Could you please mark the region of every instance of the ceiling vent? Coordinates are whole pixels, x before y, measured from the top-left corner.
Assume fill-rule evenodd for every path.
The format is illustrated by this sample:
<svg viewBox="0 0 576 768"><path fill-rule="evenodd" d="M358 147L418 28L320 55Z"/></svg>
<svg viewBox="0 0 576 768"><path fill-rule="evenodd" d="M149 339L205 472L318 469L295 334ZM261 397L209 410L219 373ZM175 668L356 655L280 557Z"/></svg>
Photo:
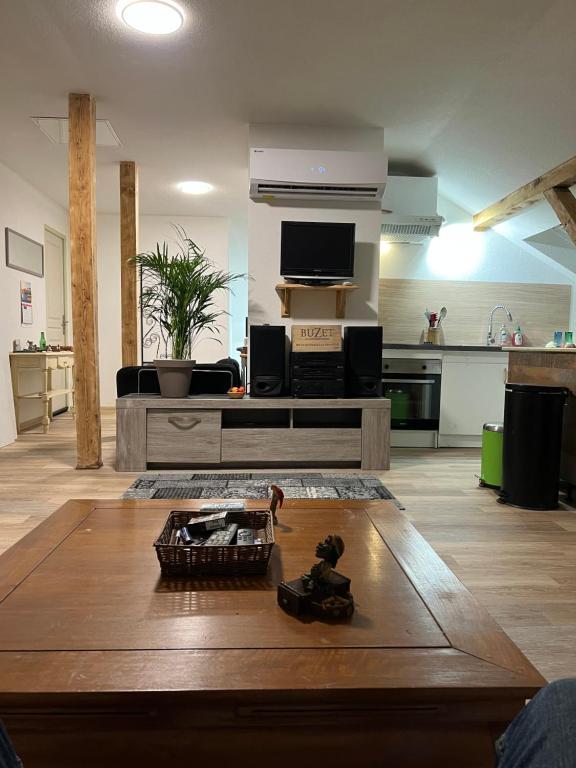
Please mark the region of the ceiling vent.
<svg viewBox="0 0 576 768"><path fill-rule="evenodd" d="M56 144L68 144L69 137L68 118L56 117L32 117L31 119L50 140ZM96 119L96 146L120 147L121 143L118 136L109 121L105 119Z"/></svg>
<svg viewBox="0 0 576 768"><path fill-rule="evenodd" d="M285 199L300 200L332 200L362 202L380 202L386 186L387 168L387 157L382 153L341 151L252 148L250 152L250 198L265 200Z"/></svg>
<svg viewBox="0 0 576 768"><path fill-rule="evenodd" d="M382 202L382 216L381 239L386 241L399 243L420 244L433 237L438 235L444 219L437 214L437 177L416 177L390 176Z"/></svg>

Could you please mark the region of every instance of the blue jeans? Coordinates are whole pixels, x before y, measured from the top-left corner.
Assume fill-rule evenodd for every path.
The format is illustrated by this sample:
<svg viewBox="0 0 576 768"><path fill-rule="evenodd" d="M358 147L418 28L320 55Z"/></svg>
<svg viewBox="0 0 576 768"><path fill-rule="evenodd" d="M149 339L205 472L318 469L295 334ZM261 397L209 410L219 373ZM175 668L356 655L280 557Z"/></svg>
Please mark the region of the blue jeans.
<svg viewBox="0 0 576 768"><path fill-rule="evenodd" d="M22 768L22 764L14 751L11 743L1 721L0 722L0 768Z"/></svg>
<svg viewBox="0 0 576 768"><path fill-rule="evenodd" d="M543 688L519 714L510 725L497 744L497 768L576 768L576 678L556 681Z"/></svg>

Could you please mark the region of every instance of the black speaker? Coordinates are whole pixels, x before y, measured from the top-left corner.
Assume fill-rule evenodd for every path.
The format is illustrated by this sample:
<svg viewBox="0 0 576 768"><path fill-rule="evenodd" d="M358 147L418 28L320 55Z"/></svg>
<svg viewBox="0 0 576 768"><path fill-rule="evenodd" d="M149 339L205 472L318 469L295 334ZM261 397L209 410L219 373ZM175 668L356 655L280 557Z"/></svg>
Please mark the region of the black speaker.
<svg viewBox="0 0 576 768"><path fill-rule="evenodd" d="M344 330L344 343L346 382L346 392L349 397L378 397L382 395L382 350L383 334L381 326L346 326Z"/></svg>
<svg viewBox="0 0 576 768"><path fill-rule="evenodd" d="M286 331L285 326L259 325L250 326L250 344L249 348L250 360L250 397L279 397L287 393L287 356L288 352Z"/></svg>

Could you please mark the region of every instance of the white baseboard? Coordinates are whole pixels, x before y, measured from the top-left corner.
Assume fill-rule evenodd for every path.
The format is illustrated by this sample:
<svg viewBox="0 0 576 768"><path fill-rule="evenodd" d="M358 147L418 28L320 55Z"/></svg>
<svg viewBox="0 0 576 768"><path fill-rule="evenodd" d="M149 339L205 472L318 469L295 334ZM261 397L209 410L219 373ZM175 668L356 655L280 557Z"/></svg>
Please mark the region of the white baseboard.
<svg viewBox="0 0 576 768"><path fill-rule="evenodd" d="M445 448L449 447L458 448L481 448L482 444L482 437L477 435L445 435L439 434L438 439L438 447Z"/></svg>
<svg viewBox="0 0 576 768"><path fill-rule="evenodd" d="M437 448L437 435L436 431L420 430L393 430L391 432L391 447Z"/></svg>

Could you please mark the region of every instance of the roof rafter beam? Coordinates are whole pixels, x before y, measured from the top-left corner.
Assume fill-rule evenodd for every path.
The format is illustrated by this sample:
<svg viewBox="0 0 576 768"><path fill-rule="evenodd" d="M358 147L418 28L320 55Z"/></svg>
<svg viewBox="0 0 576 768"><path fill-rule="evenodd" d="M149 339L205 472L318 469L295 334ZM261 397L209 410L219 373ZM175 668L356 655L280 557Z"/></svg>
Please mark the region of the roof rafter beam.
<svg viewBox="0 0 576 768"><path fill-rule="evenodd" d="M509 218L544 198L547 191L556 188L569 188L576 183L576 156L575 156L514 191L496 203L475 214L473 218L475 231L484 231Z"/></svg>
<svg viewBox="0 0 576 768"><path fill-rule="evenodd" d="M569 188L561 187L556 187L548 190L544 193L546 199L554 210L566 232L576 247L576 198Z"/></svg>

